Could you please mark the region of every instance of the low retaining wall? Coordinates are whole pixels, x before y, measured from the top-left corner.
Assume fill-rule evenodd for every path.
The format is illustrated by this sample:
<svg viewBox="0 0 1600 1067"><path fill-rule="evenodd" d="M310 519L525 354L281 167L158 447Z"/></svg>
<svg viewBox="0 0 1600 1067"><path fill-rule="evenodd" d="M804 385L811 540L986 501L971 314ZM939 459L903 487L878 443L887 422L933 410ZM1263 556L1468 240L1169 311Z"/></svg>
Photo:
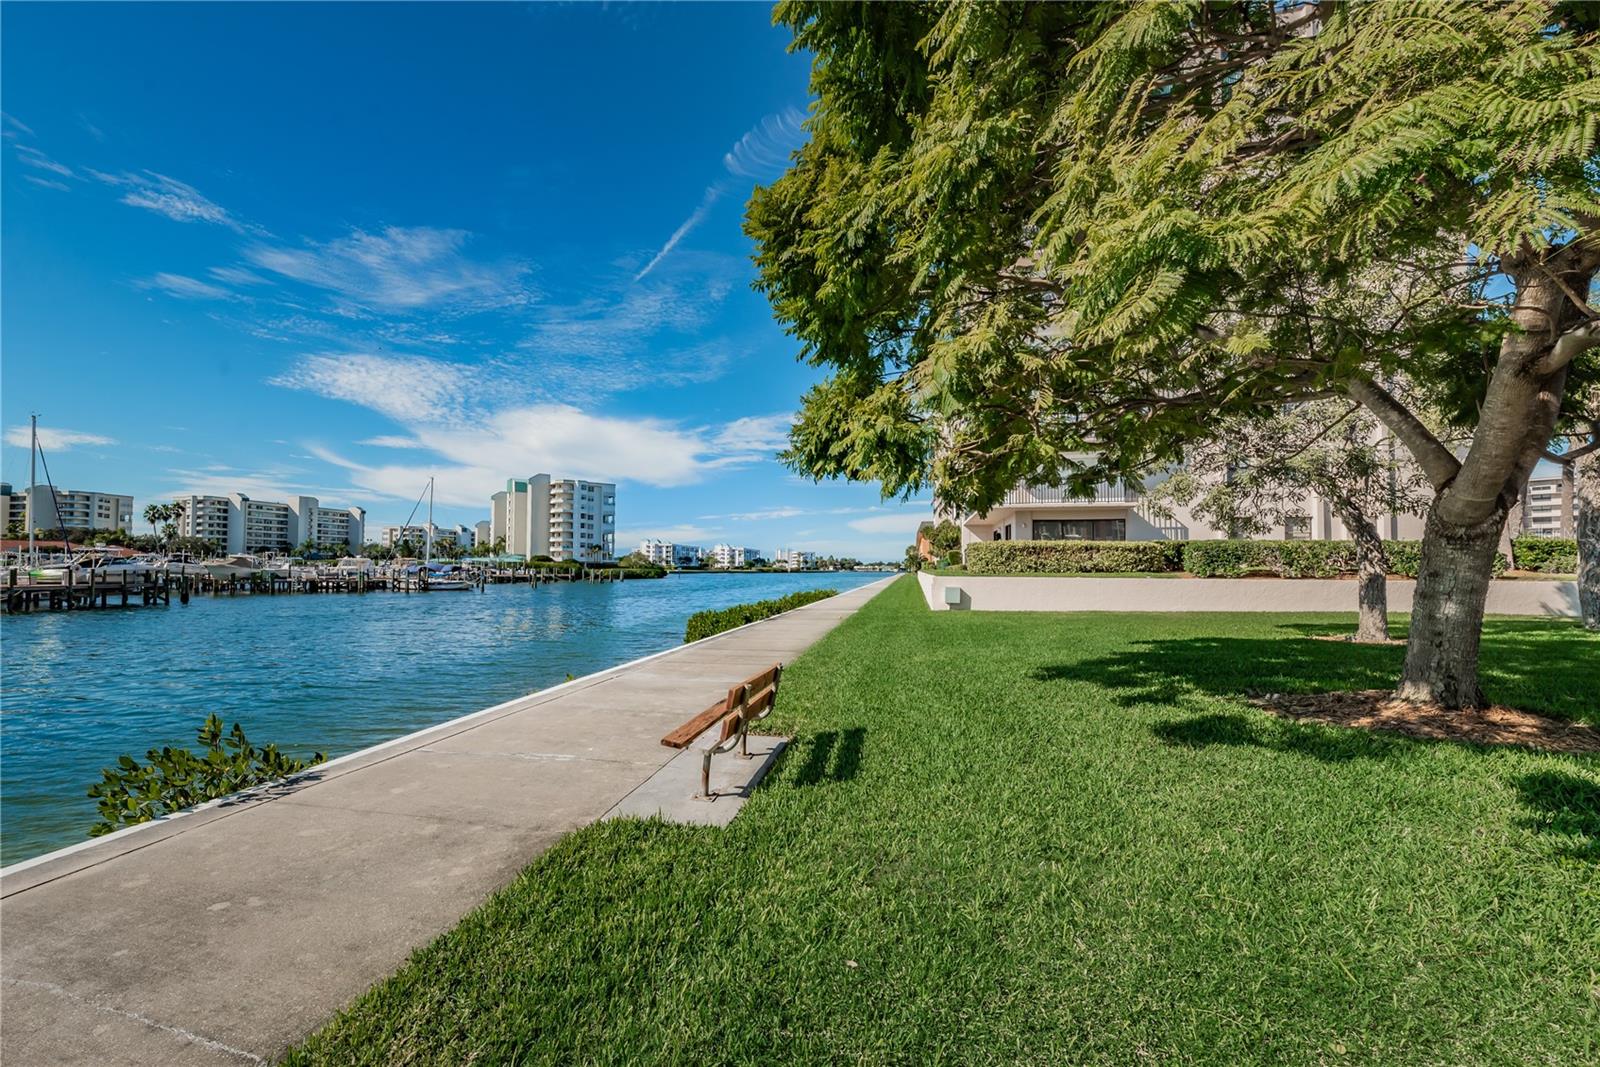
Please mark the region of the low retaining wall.
<svg viewBox="0 0 1600 1067"><path fill-rule="evenodd" d="M925 599L932 610L1024 611L1191 612L1354 612L1357 607L1357 581L1336 579L1055 577L1051 576L990 577L957 575L937 576L924 571L917 574ZM1578 617L1579 611L1575 581L1518 580L1491 583L1486 612L1499 615ZM1410 579L1389 579L1388 601L1391 611L1410 612L1416 582Z"/></svg>

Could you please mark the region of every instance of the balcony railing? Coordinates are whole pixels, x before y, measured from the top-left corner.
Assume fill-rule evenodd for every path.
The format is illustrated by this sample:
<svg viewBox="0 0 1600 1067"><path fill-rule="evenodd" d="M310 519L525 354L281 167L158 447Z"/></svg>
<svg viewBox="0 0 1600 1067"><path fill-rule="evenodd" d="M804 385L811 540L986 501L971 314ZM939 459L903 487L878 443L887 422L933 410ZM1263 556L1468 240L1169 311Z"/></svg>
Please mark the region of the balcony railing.
<svg viewBox="0 0 1600 1067"><path fill-rule="evenodd" d="M1096 487L1094 494L1089 496L1073 495L1066 487L1032 486L1022 486L1007 493L1003 501L1008 506L1081 504L1134 504L1140 500L1140 493L1136 490L1123 486L1101 485Z"/></svg>

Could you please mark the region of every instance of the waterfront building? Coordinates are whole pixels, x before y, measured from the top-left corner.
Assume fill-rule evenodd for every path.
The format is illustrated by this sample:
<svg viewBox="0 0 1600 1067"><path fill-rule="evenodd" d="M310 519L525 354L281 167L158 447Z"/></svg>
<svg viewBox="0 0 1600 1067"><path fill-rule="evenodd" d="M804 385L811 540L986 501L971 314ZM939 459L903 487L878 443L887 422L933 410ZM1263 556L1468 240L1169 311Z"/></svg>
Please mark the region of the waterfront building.
<svg viewBox="0 0 1600 1067"><path fill-rule="evenodd" d="M720 543L713 546L707 553L706 557L712 567L720 569L740 568L761 562L763 558L761 551L756 548L741 547Z"/></svg>
<svg viewBox="0 0 1600 1067"><path fill-rule="evenodd" d="M791 571L815 569L816 565L816 557L814 552L779 548L774 555L774 562L777 566L782 567Z"/></svg>
<svg viewBox="0 0 1600 1067"><path fill-rule="evenodd" d="M227 553L288 552L309 540L320 548L357 552L365 541L365 510L358 507L324 508L314 496L297 495L284 502L257 500L239 492L225 495L192 495L176 499L180 512L177 522L180 536L203 538L219 545Z"/></svg>
<svg viewBox="0 0 1600 1067"><path fill-rule="evenodd" d="M482 520L475 524L472 542L473 547L492 544L491 525L490 520Z"/></svg>
<svg viewBox="0 0 1600 1067"><path fill-rule="evenodd" d="M647 538L641 542L638 551L651 562L661 566L686 567L697 567L703 564L704 550L698 546L676 543L659 539Z"/></svg>
<svg viewBox="0 0 1600 1067"><path fill-rule="evenodd" d="M411 525L386 525L382 527L379 544L392 549L403 543L409 544L415 552L421 553L427 543L431 531L432 543L435 547L450 546L471 547L474 532L468 526L442 527L436 524L415 524Z"/></svg>
<svg viewBox="0 0 1600 1067"><path fill-rule="evenodd" d="M526 556L546 555L557 560L610 560L615 559L616 484L573 479L557 479L542 473L519 479L508 479L505 490L491 496L490 540L504 538L506 552Z"/></svg>
<svg viewBox="0 0 1600 1067"><path fill-rule="evenodd" d="M32 524L35 530L132 530L134 515L133 496L86 491L58 489L53 493L48 485L37 485L14 494L11 484L0 482L0 514L4 514L7 527L17 522L27 527L29 511L28 501L32 499Z"/></svg>
<svg viewBox="0 0 1600 1067"><path fill-rule="evenodd" d="M1522 502L1522 533L1529 536L1570 538L1574 536L1576 509L1574 488L1569 478L1558 476L1531 478L1525 487Z"/></svg>

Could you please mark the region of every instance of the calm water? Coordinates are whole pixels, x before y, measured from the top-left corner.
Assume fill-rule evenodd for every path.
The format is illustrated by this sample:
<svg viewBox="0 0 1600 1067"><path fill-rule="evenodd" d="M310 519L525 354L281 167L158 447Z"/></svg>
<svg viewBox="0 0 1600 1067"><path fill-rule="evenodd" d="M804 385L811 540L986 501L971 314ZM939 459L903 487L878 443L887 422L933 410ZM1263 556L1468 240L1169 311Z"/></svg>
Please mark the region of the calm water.
<svg viewBox="0 0 1600 1067"><path fill-rule="evenodd" d="M814 574L682 575L620 583L494 586L480 593L196 597L189 605L6 617L0 631L0 862L10 863L84 839L96 813L85 791L122 752L137 755L164 744L194 746L194 733L209 712L243 724L250 739L303 755L320 750L333 757L680 643L690 613L815 588L853 589L882 575L818 572Z"/></svg>

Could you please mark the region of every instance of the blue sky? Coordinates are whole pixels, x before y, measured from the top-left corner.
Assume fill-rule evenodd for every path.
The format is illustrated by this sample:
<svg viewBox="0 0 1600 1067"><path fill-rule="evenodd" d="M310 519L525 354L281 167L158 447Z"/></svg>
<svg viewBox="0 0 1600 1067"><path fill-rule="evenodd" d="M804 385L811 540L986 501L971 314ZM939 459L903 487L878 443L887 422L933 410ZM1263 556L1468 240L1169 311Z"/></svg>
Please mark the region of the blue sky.
<svg viewBox="0 0 1600 1067"><path fill-rule="evenodd" d="M403 521L427 476L437 475L440 522L487 518L487 496L507 478L542 471L619 481L619 545L650 535L899 559L928 503L880 500L876 487L801 480L772 460L803 390L815 379L756 292L740 216L753 184L773 178L804 135L808 67L763 5L5 5L3 20L3 208L0 212L5 480L27 482L27 414L37 409L57 485L135 495L137 507L184 492L314 493L326 504L361 504L372 524Z"/></svg>

